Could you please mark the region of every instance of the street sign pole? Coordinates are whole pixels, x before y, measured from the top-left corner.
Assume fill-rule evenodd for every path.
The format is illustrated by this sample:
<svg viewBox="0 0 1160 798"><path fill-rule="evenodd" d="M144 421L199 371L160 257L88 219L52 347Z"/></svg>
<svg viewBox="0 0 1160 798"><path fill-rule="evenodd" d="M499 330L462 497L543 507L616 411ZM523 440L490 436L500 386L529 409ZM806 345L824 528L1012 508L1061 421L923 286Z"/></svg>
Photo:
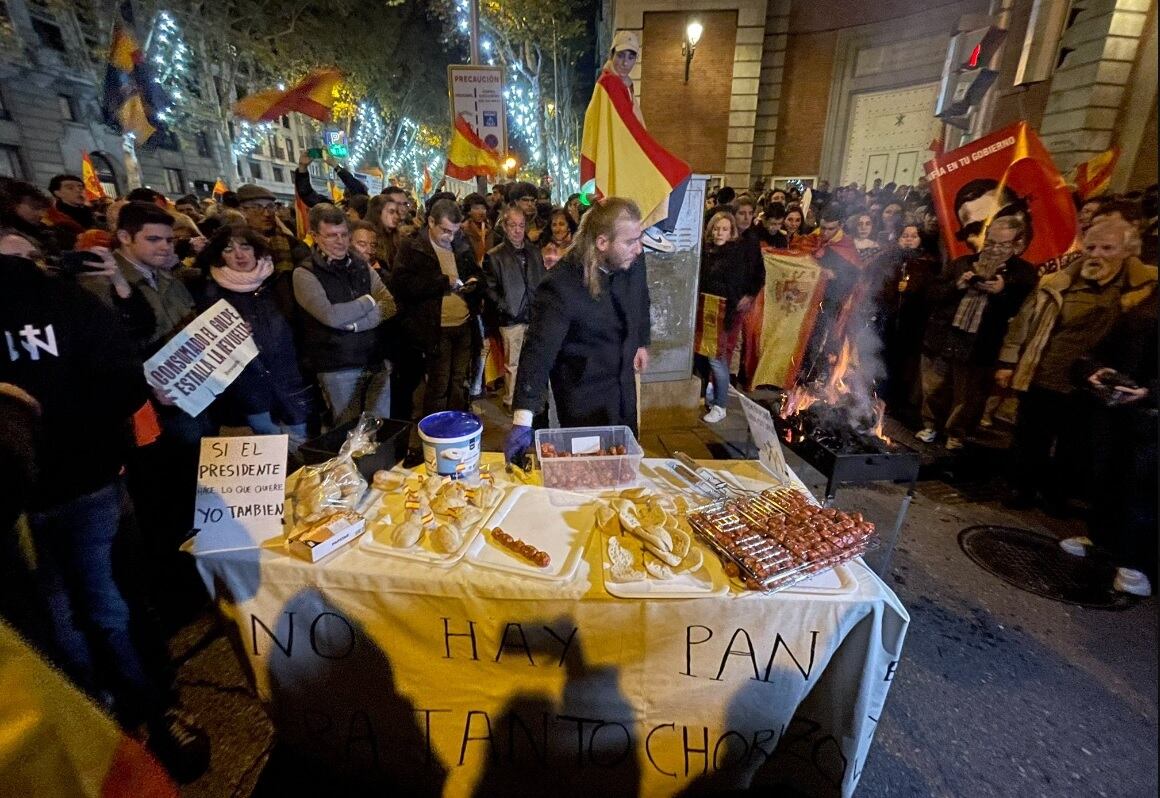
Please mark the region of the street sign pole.
<svg viewBox="0 0 1160 798"><path fill-rule="evenodd" d="M470 40L471 64L476 66L480 65L479 46L479 0L470 0ZM481 175L477 175L476 180L476 190L481 194L487 194L487 185L486 178Z"/></svg>

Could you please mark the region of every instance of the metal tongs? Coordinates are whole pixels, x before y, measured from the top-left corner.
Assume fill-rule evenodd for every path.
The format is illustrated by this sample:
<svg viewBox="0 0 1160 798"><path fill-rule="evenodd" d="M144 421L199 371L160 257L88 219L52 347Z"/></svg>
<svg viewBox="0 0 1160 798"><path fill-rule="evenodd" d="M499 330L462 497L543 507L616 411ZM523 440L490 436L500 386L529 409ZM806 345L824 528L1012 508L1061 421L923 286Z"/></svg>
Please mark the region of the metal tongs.
<svg viewBox="0 0 1160 798"><path fill-rule="evenodd" d="M676 452L673 456L675 461L667 464L670 471L693 489L713 500L719 500L735 496L752 495L753 491L747 490L730 477L727 482L725 473L709 469L700 465L684 452Z"/></svg>

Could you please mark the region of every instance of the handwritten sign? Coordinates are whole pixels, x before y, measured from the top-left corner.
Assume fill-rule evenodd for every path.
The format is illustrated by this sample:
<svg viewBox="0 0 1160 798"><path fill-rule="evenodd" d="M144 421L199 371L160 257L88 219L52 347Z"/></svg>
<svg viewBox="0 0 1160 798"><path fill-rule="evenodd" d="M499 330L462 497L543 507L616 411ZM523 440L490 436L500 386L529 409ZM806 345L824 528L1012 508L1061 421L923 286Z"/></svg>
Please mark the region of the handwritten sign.
<svg viewBox="0 0 1160 798"><path fill-rule="evenodd" d="M258 353L250 327L234 307L224 300L219 300L177 334L144 365L146 379L150 386L168 393L179 407L191 416L198 415L239 376L245 367Z"/></svg>
<svg viewBox="0 0 1160 798"><path fill-rule="evenodd" d="M767 409L731 388L730 393L738 397L744 410L750 432L759 451L759 461L775 478L782 482L791 482L790 472L785 460L780 441L771 413Z"/></svg>
<svg viewBox="0 0 1160 798"><path fill-rule="evenodd" d="M265 541L282 537L288 439L286 435L237 437L208 437L202 439L198 471L193 528L198 531L194 543L194 553L259 547Z"/></svg>

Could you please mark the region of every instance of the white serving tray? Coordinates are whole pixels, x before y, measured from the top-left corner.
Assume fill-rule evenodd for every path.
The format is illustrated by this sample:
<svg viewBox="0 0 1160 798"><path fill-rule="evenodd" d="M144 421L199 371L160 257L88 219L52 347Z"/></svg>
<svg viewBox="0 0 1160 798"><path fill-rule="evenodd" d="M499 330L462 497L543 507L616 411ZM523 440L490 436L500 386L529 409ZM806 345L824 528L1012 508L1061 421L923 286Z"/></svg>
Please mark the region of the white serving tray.
<svg viewBox="0 0 1160 798"><path fill-rule="evenodd" d="M419 544L408 548L402 548L375 539L373 532L380 525L369 523L359 543L361 549L375 554L389 556L449 569L464 557L479 534L480 530L487 525L496 508L503 504L506 489L497 485L501 492L499 497L486 507L482 508L483 514L482 519L468 529L461 544L455 551L448 553L439 552L430 544L430 531L425 532ZM402 517L402 512L398 512L399 518L392 517L393 523L399 523ZM399 502L401 508L401 496Z"/></svg>
<svg viewBox="0 0 1160 798"><path fill-rule="evenodd" d="M603 533L600 537L602 569L605 591L616 597L627 599L661 599L665 598L682 599L723 595L729 592L729 582L716 555L709 551L704 551L704 565L696 572L679 574L668 580L648 579L630 582L613 582L608 579L610 564L607 558L607 538ZM693 546L699 546L694 537Z"/></svg>
<svg viewBox="0 0 1160 798"><path fill-rule="evenodd" d="M467 559L472 565L535 579L565 583L574 577L582 559L585 546L595 525L595 506L591 497L582 494L528 485L513 487L506 500L495 510L487 524L488 533L477 535L467 553ZM509 534L549 554L551 561L548 567L540 568L516 553L491 540L490 529L499 527Z"/></svg>

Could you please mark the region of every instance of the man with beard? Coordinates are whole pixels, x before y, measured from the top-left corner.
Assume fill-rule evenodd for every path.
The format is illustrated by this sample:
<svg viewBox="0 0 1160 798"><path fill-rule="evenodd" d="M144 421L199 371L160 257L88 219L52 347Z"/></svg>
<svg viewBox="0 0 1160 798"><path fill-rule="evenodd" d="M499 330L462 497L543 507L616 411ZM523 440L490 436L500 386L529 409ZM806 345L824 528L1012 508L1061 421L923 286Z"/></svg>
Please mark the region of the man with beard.
<svg viewBox="0 0 1160 798"><path fill-rule="evenodd" d="M1030 506L1040 490L1049 506L1063 507L1067 480L1058 465L1063 459L1055 442L1079 416L1073 397L1073 368L1078 360L1089 353L1105 336L1122 313L1141 303L1156 290L1157 267L1144 265L1137 256L1140 242L1135 228L1125 221L1111 219L1093 224L1084 237L1084 255L1065 269L1045 276L1011 321L999 355L1000 367L995 376L996 384L1022 392L1015 431L1015 491L1010 502L1017 506Z"/></svg>
<svg viewBox="0 0 1160 798"><path fill-rule="evenodd" d="M513 425L504 446L508 462L519 463L533 440L533 415L543 407L550 377L562 427L625 425L637 431L636 374L648 367L649 321L647 277L643 260L637 261L642 251L641 212L633 201L613 196L594 205L584 216L571 249L540 284L532 304L530 321L516 374Z"/></svg>
<svg viewBox="0 0 1160 798"><path fill-rule="evenodd" d="M247 225L253 230L266 238L276 271L288 271L311 258L311 249L296 238L276 217L276 196L268 190L253 184L244 184L237 190L237 199Z"/></svg>

